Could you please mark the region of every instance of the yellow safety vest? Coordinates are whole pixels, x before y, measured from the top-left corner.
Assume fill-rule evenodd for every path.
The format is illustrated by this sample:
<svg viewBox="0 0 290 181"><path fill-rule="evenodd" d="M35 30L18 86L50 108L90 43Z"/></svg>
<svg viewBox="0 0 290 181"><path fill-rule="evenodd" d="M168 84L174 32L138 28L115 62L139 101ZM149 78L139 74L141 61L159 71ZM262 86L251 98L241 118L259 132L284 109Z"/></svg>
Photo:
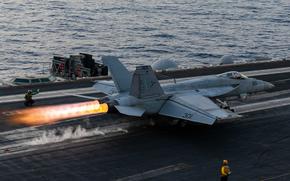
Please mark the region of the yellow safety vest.
<svg viewBox="0 0 290 181"><path fill-rule="evenodd" d="M231 172L229 166L225 165L226 166L222 166L221 169L221 175L223 176L227 176L231 174Z"/></svg>

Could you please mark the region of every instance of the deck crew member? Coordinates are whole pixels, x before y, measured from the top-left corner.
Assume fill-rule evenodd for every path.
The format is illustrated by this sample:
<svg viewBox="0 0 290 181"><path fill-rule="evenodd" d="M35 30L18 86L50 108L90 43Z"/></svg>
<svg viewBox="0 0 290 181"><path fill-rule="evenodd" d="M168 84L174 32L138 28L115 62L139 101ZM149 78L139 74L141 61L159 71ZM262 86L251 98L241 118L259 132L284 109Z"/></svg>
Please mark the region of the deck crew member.
<svg viewBox="0 0 290 181"><path fill-rule="evenodd" d="M35 102L32 98L32 96L38 94L39 93L39 89L35 91L29 90L27 91L25 95L25 104L24 102L25 106L32 106L34 103Z"/></svg>
<svg viewBox="0 0 290 181"><path fill-rule="evenodd" d="M223 160L223 163L220 170L220 175L221 181L226 181L228 180L228 176L232 173L231 172L230 168L228 164L228 160Z"/></svg>

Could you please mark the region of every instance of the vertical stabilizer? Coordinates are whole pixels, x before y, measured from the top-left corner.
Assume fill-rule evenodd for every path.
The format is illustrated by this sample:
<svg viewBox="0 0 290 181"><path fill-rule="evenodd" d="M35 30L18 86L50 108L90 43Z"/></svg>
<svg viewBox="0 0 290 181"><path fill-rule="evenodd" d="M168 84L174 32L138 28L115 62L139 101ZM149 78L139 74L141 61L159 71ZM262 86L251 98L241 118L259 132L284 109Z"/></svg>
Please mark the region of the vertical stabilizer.
<svg viewBox="0 0 290 181"><path fill-rule="evenodd" d="M158 79L157 79L155 74L152 69L151 66L138 66L135 71L133 75L130 92L130 95L134 96L141 99L143 98L158 97L164 94L164 92L159 83Z"/></svg>
<svg viewBox="0 0 290 181"><path fill-rule="evenodd" d="M108 67L115 85L119 93L120 92L128 92L130 89L131 85L132 75L126 68L119 60L117 57L111 56L103 56L102 58L103 64L107 66Z"/></svg>

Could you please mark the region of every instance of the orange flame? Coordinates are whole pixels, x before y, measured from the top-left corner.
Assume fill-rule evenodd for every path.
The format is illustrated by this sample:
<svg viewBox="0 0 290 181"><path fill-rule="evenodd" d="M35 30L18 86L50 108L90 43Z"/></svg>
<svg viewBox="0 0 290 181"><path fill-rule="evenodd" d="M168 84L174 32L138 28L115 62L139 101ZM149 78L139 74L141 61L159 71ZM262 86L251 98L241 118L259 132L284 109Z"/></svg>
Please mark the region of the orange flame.
<svg viewBox="0 0 290 181"><path fill-rule="evenodd" d="M31 108L24 109L16 111L15 110L15 114L11 116L10 120L14 123L30 125L39 125L53 123L57 121L62 120L79 117L83 116L96 114L100 113L104 113L108 112L108 105L105 103L101 104L97 101L91 101L87 102L70 104L66 104L53 106L46 106Z"/></svg>

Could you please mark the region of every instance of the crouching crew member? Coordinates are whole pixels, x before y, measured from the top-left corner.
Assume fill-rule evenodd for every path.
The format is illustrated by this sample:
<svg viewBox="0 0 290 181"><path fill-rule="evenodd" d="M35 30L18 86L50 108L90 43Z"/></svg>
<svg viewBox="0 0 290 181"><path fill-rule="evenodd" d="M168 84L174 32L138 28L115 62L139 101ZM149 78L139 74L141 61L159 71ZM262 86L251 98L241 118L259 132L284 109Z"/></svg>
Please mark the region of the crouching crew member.
<svg viewBox="0 0 290 181"><path fill-rule="evenodd" d="M32 106L34 103L35 102L32 98L32 96L38 94L39 93L39 89L35 90L37 91L28 90L25 95L25 100L24 105L27 106Z"/></svg>

